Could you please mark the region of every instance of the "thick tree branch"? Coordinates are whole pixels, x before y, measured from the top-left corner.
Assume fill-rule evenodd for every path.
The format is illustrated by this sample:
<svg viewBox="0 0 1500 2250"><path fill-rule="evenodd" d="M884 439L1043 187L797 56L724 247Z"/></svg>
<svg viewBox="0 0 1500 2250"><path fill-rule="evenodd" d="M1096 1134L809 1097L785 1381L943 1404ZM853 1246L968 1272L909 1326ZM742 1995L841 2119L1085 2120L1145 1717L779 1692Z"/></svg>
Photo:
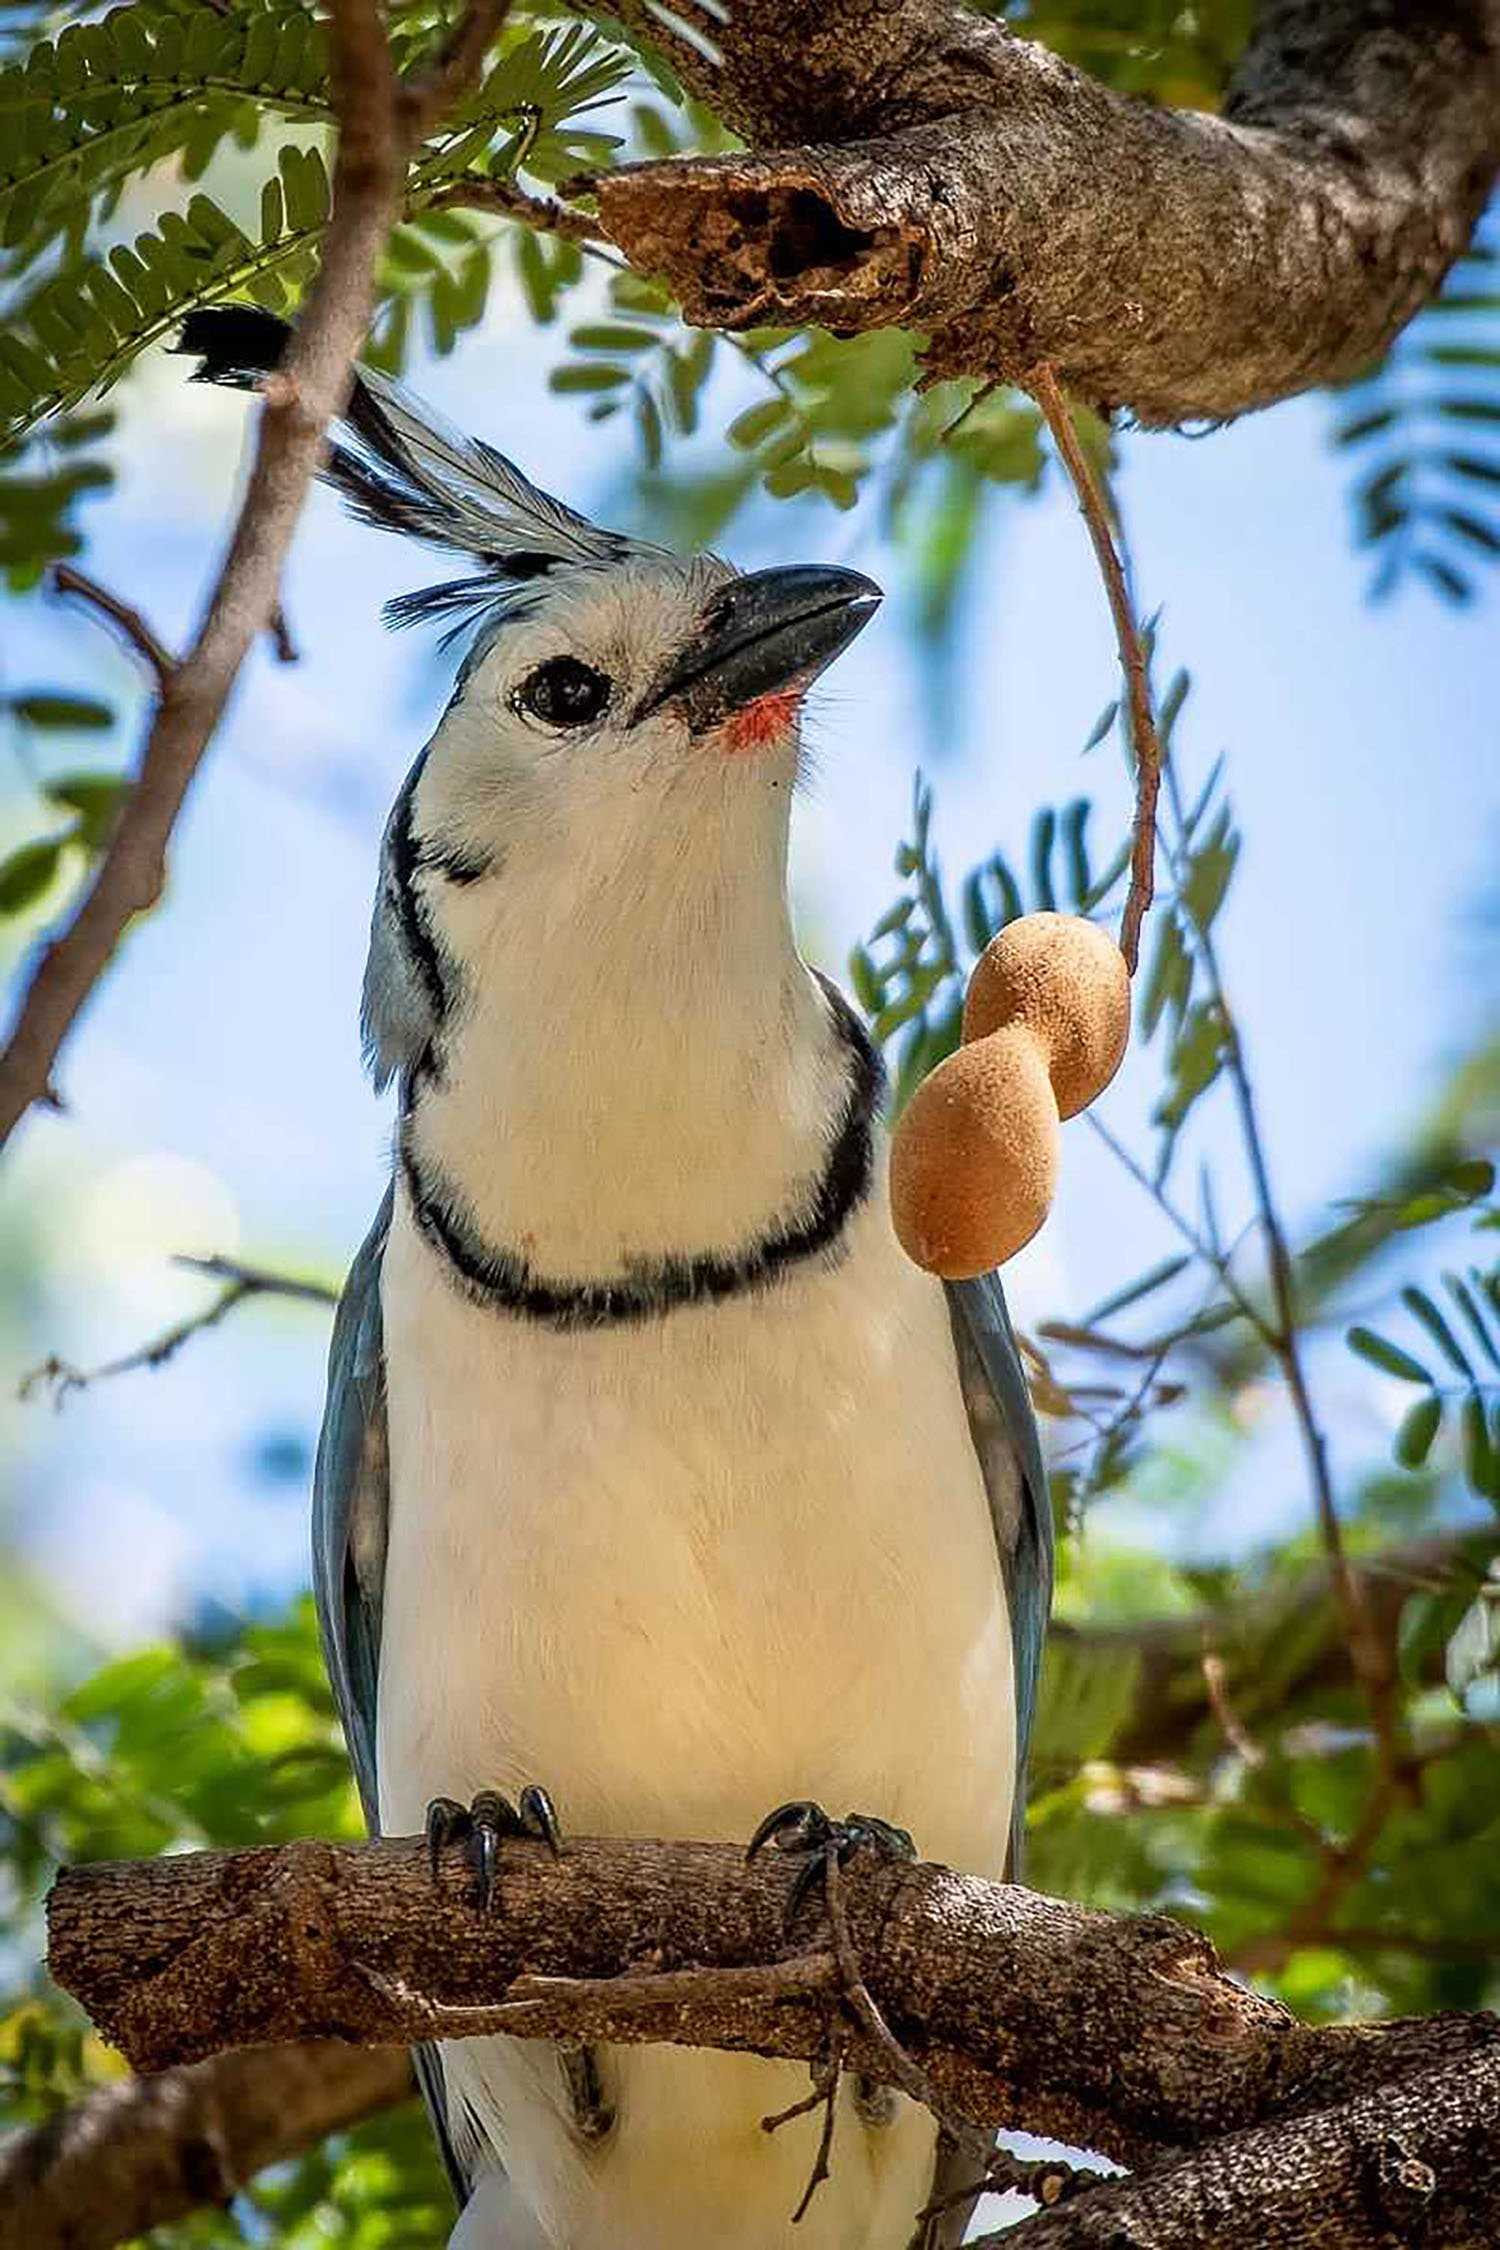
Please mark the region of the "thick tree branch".
<svg viewBox="0 0 1500 2250"><path fill-rule="evenodd" d="M139 2069L199 2058L228 2045L333 2036L384 2044L456 2028L623 2043L651 2039L810 2059L823 2057L842 1985L830 1972L816 1903L809 1903L790 1942L782 1918L795 1864L768 1853L748 1868L736 1847L573 1839L560 1862L526 1844L504 1848L494 1911L473 1908L466 1865L445 1865L434 1885L420 1838L360 1846L299 1845L78 1868L61 1876L50 1901L51 1970ZM1255 2125L1322 2112L1399 2080L1497 2050L1500 2019L1481 2015L1311 2029L1224 1976L1205 1940L1164 1918L1120 1919L927 1865L853 1867L845 1889L850 1939L872 2004L949 2108L979 2123L1012 2122L1137 2163ZM888 2082L889 2056L847 2016L846 2065ZM640 1989L654 1975L721 1970L727 1978L696 1974L651 2005Z"/></svg>
<svg viewBox="0 0 1500 2250"><path fill-rule="evenodd" d="M208 2203L226 2203L258 2172L391 2105L413 2090L405 2049L360 2048L325 2042L292 2048L242 2050L144 2080L134 2079L100 2089L47 2123L8 2139L0 2148L0 2250L107 2250Z"/></svg>
<svg viewBox="0 0 1500 2250"><path fill-rule="evenodd" d="M645 0L613 0L623 22L667 47L687 84L751 142L751 154L639 164L593 182L605 230L636 266L665 275L694 322L728 328L817 322L841 334L899 322L930 333L929 372L1026 381L1039 364L1100 408L1128 407L1146 424L1225 417L1351 373L1382 350L1436 286L1466 241L1500 160L1500 5L1490 0L1266 0L1220 117L1162 109L1114 94L1045 50L951 0L741 0L711 31L721 62L665 34Z"/></svg>
<svg viewBox="0 0 1500 2250"><path fill-rule="evenodd" d="M1209 2244L1244 2244L1258 2250L1388 2250L1388 2246L1481 2250L1495 2241L1500 2204L1500 2049L1430 2069L1294 2122L1237 2133L1143 2177L1105 2184L1011 2231L977 2238L969 2250L1203 2250Z"/></svg>

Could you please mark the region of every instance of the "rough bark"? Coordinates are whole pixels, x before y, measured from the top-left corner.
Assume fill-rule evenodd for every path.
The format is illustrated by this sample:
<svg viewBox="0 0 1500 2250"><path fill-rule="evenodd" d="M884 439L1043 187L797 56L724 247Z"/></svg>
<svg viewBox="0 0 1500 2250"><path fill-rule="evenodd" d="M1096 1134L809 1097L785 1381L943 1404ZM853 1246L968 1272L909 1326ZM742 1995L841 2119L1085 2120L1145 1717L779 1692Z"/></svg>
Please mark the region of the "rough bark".
<svg viewBox="0 0 1500 2250"><path fill-rule="evenodd" d="M243 2050L144 2080L134 2079L100 2089L54 2119L0 2145L0 2250L105 2250L208 2204L226 2204L257 2172L390 2105L413 2090L405 2049L360 2048L326 2042L291 2048Z"/></svg>
<svg viewBox="0 0 1500 2250"><path fill-rule="evenodd" d="M463 1866L444 1867L434 1887L420 1839L341 1847L311 1844L84 1867L62 1875L50 1901L51 1971L138 2068L150 2070L234 2045L332 2036L377 2043L502 2029L526 2036L669 2041L809 2059L822 2053L839 1984L812 1904L788 1941L782 1919L793 1868L772 1854L748 1868L733 1846L573 1839L560 1863L535 1846L507 1846L493 1913L476 1912ZM1137 2163L1261 2123L1309 2116L1425 2070L1454 2066L1500 2045L1500 2018L1482 2015L1312 2028L1225 1977L1205 1940L1165 1918L1116 1918L933 1866L854 1866L846 1886L851 1932L868 1993L945 2105L977 2122L1018 2124ZM880 2078L889 2075L883 2052L853 2030L846 2060Z"/></svg>
<svg viewBox="0 0 1500 2250"><path fill-rule="evenodd" d="M1500 2216L1500 2050L1439 2067L1304 2119L1234 2135L1144 2177L1103 2186L1012 2231L979 2238L968 2250L1211 2250L1218 2244L1256 2250L1370 2250L1493 2250Z"/></svg>
<svg viewBox="0 0 1500 2250"><path fill-rule="evenodd" d="M612 0L625 24L667 47L685 82L748 140L750 154L639 164L595 181L604 228L635 265L667 277L692 321L725 328L817 322L842 335L897 322L928 331L930 373L1021 380L1044 363L1082 397L1154 424L1225 417L1351 373L1382 350L1434 288L1465 243L1500 161L1500 7L1495 0L1265 0L1220 117L1125 98L957 0L742 0L708 26L720 63L665 33L643 0Z"/></svg>

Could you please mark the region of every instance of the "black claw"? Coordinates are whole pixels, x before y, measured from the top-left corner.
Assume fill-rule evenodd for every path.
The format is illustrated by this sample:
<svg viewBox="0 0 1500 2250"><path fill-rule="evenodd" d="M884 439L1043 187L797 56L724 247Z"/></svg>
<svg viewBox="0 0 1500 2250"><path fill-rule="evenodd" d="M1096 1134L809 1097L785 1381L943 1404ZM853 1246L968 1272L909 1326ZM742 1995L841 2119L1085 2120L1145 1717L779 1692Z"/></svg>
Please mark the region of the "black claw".
<svg viewBox="0 0 1500 2250"><path fill-rule="evenodd" d="M785 1928L790 1930L801 1908L809 1896L823 1881L829 1853L838 1856L837 1847L831 1844L809 1852L795 1877L786 1902L783 1919Z"/></svg>
<svg viewBox="0 0 1500 2250"><path fill-rule="evenodd" d="M818 1851L831 1837L834 1825L820 1806L809 1800L793 1800L778 1806L760 1822L746 1850L746 1863L752 1862L773 1839L780 1851Z"/></svg>
<svg viewBox="0 0 1500 2250"><path fill-rule="evenodd" d="M497 1791L478 1792L467 1809L454 1798L438 1797L428 1805L425 1826L430 1865L436 1881L444 1848L460 1840L465 1845L475 1878L475 1903L480 1912L489 1911L495 1890L500 1842L507 1838L524 1838L544 1842L556 1857L561 1853L561 1828L553 1803L545 1790L530 1784L521 1793L518 1806Z"/></svg>
<svg viewBox="0 0 1500 2250"><path fill-rule="evenodd" d="M821 1881L830 1855L841 1869L858 1849L869 1849L885 1860L916 1858L915 1843L908 1832L874 1815L851 1814L844 1821L834 1821L814 1800L789 1801L773 1810L758 1826L746 1851L747 1864L773 1841L779 1851L803 1858L787 1898L784 1920L789 1930L804 1903Z"/></svg>
<svg viewBox="0 0 1500 2250"><path fill-rule="evenodd" d="M525 1833L546 1844L555 1859L562 1857L562 1829L555 1806L548 1792L541 1785L529 1784L520 1793L518 1809Z"/></svg>
<svg viewBox="0 0 1500 2250"><path fill-rule="evenodd" d="M438 1880L442 1850L467 1833L471 1817L465 1807L455 1799L441 1796L431 1800L427 1807L424 1824L431 1875L434 1882Z"/></svg>

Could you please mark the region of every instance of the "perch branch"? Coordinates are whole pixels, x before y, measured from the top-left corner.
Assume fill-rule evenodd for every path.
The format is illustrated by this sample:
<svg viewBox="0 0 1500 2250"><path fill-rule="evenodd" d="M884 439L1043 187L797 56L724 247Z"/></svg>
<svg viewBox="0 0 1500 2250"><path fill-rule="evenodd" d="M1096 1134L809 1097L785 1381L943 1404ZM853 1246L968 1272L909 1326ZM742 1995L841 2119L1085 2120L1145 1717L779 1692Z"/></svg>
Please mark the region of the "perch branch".
<svg viewBox="0 0 1500 2250"><path fill-rule="evenodd" d="M615 2007L611 1978L787 1966L784 1914L795 1865L770 1853L748 1868L735 1846L573 1839L561 1860L521 1844L504 1847L494 1911L476 1911L465 1866L444 1864L434 1884L421 1838L348 1846L313 1844L82 1867L62 1874L50 1900L51 1971L139 2069L201 2058L226 2046L332 2036L384 2045L428 2034L433 2010L505 2005L519 1978L587 1980L583 1987L526 1983L524 2036L613 2043L659 2040L821 2062L839 1995L819 1987L768 1994L754 1980L709 1978L662 2007L642 2008L637 1989ZM873 2006L946 2107L977 2124L1015 2123L1134 2164L1258 2124L1324 2112L1416 2073L1494 2052L1500 2019L1481 2015L1311 2028L1226 1977L1204 1939L1164 1918L1120 1919L931 1866L855 1864L844 1889L850 1938ZM886 2084L892 2072L886 2049L851 2023L845 2066Z"/></svg>

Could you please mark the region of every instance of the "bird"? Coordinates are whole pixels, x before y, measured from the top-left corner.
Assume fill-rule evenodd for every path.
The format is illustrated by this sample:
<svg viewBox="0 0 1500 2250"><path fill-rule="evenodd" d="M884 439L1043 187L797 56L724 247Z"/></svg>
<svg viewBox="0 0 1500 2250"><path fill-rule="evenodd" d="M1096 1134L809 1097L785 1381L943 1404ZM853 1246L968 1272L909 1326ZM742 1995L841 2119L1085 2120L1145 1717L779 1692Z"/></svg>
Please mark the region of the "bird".
<svg viewBox="0 0 1500 2250"><path fill-rule="evenodd" d="M787 848L809 688L878 608L879 588L857 571L813 562L748 571L605 529L541 490L487 442L450 433L385 376L358 371L322 473L364 521L462 556L465 574L397 599L394 622L439 621L466 643L450 702L399 791L383 839L362 1006L363 1043L377 1086L397 1089L392 1178L337 1309L314 1484L314 1586L326 1660L369 1828L471 1853L481 1911L502 1836L523 1832L566 1852L568 1833L908 1850L992 1877L1018 1870L1024 1775L1053 1570L1048 1488L1028 1389L998 1275L946 1285L905 1258L888 1210L882 1061L855 1007L800 951L787 895ZM895 2250L956 2158L921 2105L847 2080L838 2094L832 2173L795 2227L810 2149L760 2121L806 2091L801 2065L656 2044L582 2052L491 2036L425 2046L416 2065L458 2198L456 2250ZM240 305L193 314L180 337L202 380L255 388L279 362L289 332L276 317Z"/></svg>

